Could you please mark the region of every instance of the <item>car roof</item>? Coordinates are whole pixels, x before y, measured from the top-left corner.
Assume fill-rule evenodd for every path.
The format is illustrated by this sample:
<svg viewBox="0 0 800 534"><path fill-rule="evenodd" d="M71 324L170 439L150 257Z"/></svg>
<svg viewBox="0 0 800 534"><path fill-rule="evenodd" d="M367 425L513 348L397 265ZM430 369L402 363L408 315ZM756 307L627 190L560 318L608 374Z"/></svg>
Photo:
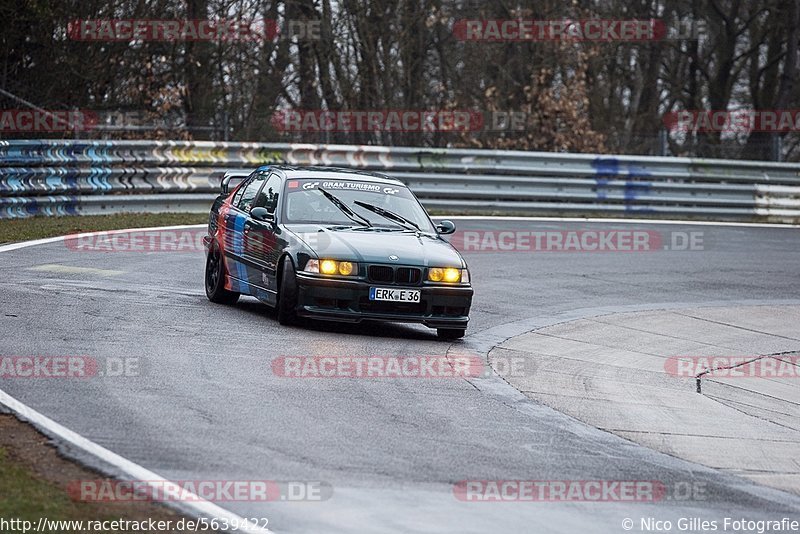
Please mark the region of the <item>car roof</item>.
<svg viewBox="0 0 800 534"><path fill-rule="evenodd" d="M300 166L278 165L266 165L258 168L259 171L274 170L278 170L289 179L311 178L316 179L326 179L355 180L396 185L405 185L400 181L383 174L374 172L342 168L321 166Z"/></svg>

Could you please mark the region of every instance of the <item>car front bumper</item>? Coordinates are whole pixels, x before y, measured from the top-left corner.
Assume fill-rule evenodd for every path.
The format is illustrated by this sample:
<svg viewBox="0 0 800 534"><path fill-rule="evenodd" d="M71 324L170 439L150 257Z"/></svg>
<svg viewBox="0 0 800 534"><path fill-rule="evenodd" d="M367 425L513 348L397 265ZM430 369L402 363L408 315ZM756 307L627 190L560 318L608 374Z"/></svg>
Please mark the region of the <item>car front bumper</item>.
<svg viewBox="0 0 800 534"><path fill-rule="evenodd" d="M350 280L309 275L301 272L297 273L298 291L298 315L320 319L357 323L365 319L381 320L385 321L421 323L432 328L466 328L474 289L470 285L447 286L422 285L418 286L399 286L367 282L363 280ZM376 301L369 301L369 291L371 287L396 287L400 289L413 289L421 291L420 303L407 303Z"/></svg>

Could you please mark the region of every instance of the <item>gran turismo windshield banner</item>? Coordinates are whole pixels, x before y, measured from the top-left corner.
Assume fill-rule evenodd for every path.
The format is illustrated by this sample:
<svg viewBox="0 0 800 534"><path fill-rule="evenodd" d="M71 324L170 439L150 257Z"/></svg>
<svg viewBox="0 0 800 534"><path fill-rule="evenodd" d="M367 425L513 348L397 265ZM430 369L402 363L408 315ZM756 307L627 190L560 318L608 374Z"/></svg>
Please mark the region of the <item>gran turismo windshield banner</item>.
<svg viewBox="0 0 800 534"><path fill-rule="evenodd" d="M388 186L381 184L367 182L344 180L332 180L304 179L302 180L291 180L287 182L287 189L289 193L296 191L306 191L321 188L332 192L337 191L356 191L386 195L394 195L409 196L408 190L404 187Z"/></svg>

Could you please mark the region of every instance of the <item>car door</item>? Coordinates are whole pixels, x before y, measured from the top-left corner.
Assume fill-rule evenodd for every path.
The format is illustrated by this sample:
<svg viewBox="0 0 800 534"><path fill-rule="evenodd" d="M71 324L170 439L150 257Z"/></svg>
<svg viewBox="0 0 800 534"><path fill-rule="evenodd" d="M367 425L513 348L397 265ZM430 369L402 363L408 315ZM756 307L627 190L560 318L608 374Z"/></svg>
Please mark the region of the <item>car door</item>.
<svg viewBox="0 0 800 534"><path fill-rule="evenodd" d="M251 208L264 207L273 219L265 221L255 219L248 215L244 228L244 245L248 267L249 283L267 291L269 295L264 299L273 303L277 286L277 263L286 244L277 225L279 201L283 183L282 179L278 174L273 172L268 177L264 185L260 190Z"/></svg>
<svg viewBox="0 0 800 534"><path fill-rule="evenodd" d="M226 253L229 269L229 274L238 285L237 291L248 294L252 292L249 287L248 261L245 252L245 242L244 235L245 225L249 217L249 212L252 208L258 193L266 181L267 172L258 172L240 189L241 194L237 191L232 203L229 215L230 222L227 226L226 245Z"/></svg>

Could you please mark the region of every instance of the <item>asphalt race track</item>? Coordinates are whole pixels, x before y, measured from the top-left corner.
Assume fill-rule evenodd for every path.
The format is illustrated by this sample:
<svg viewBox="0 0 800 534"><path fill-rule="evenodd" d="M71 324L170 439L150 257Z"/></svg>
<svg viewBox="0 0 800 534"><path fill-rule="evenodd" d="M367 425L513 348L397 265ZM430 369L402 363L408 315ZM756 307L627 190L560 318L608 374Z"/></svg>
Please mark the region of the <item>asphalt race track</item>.
<svg viewBox="0 0 800 534"><path fill-rule="evenodd" d="M539 326L608 311L681 305L792 301L800 288L800 233L797 228L534 221L457 220L459 230L539 230L644 229L659 232L702 232L703 249L638 252L466 252L476 293L466 339L457 343L438 342L433 331L421 326L313 324L304 327L282 328L269 308L248 297L232 308L208 303L203 290L203 252L77 252L58 242L1 253L0 355L85 355L96 358L139 359L139 376L86 379L0 379L0 389L79 434L171 480L240 480L321 481L332 488L332 497L320 502L230 502L217 504L245 517L267 517L275 533L623 532L622 520L632 518L638 533L642 516L675 521L680 517L770 519L800 515L800 498L655 452L590 427L524 398L498 377L466 379L299 379L274 376L270 363L280 356L412 356L465 352L483 355L496 343ZM667 487L700 482L707 489L700 499L667 498L654 502L462 502L454 496L454 483L464 480L657 480ZM92 466L105 467L89 456L66 450Z"/></svg>

